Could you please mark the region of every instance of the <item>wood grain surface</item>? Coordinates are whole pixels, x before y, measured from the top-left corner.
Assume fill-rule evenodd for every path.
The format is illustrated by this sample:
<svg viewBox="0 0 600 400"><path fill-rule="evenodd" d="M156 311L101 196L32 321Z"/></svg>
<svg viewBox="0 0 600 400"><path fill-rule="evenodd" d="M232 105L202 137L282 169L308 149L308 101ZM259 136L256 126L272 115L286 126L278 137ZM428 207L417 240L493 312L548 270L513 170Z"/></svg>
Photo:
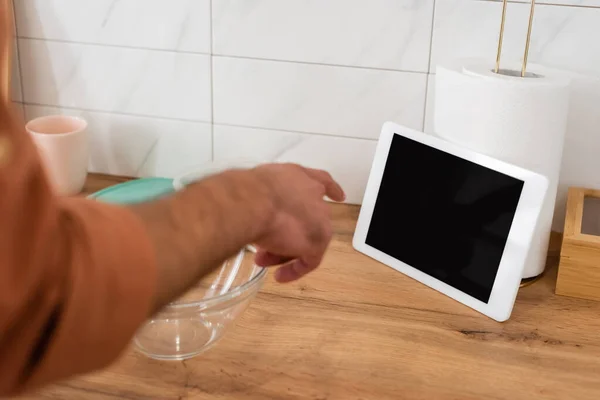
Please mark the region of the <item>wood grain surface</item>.
<svg viewBox="0 0 600 400"><path fill-rule="evenodd" d="M240 321L215 348L197 358L182 362L157 362L129 350L108 370L50 387L24 399L207 399L233 399L256 400L279 399L364 399L559 399L600 400L600 303L554 295L557 258L554 253L549 259L549 268L541 280L521 290L511 319L505 323L497 323L389 268L353 251L351 239L358 212L358 207L338 205L333 207L335 237L321 268L300 282L288 285L277 285L271 277ZM96 190L116 181L106 177L92 177L88 188Z"/></svg>
<svg viewBox="0 0 600 400"><path fill-rule="evenodd" d="M555 293L562 295L600 301L600 237L582 233L582 223L584 219L584 206L586 198L600 199L600 191L582 188L570 187L568 194L564 236L559 266L560 266Z"/></svg>

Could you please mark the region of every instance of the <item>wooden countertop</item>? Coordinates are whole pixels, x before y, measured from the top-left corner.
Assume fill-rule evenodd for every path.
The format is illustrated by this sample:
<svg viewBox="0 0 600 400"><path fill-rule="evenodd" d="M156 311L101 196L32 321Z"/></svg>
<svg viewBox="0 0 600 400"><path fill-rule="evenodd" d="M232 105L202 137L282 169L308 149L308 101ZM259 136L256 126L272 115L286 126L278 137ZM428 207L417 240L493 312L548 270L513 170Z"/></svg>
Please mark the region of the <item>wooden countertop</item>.
<svg viewBox="0 0 600 400"><path fill-rule="evenodd" d="M296 284L278 285L270 278L239 322L214 349L196 358L182 362L157 362L131 351L107 371L54 386L26 398L33 399L234 399L255 400L278 399L350 400L423 399L600 399L600 303L557 296L553 294L556 278L556 251L549 258L549 269L541 280L521 290L511 319L505 323L497 323L442 295L354 251L350 242L358 212L358 207L337 205L333 207L335 236L321 269ZM94 191L122 180L114 177L93 176L86 190Z"/></svg>

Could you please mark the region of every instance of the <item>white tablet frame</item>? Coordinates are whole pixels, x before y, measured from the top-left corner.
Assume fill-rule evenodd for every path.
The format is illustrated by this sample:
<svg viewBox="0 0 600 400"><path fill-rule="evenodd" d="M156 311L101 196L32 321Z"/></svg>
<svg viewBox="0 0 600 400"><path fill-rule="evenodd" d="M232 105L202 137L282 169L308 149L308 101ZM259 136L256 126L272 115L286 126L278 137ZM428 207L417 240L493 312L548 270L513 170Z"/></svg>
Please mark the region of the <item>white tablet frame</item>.
<svg viewBox="0 0 600 400"><path fill-rule="evenodd" d="M356 250L404 274L497 321L503 322L510 318L519 287L533 237L548 188L548 179L541 175L453 144L437 137L386 121L382 129L375 155L353 239L353 245ZM483 302L441 281L366 244L366 239L392 141L395 134L405 137L523 181L524 185L488 303Z"/></svg>

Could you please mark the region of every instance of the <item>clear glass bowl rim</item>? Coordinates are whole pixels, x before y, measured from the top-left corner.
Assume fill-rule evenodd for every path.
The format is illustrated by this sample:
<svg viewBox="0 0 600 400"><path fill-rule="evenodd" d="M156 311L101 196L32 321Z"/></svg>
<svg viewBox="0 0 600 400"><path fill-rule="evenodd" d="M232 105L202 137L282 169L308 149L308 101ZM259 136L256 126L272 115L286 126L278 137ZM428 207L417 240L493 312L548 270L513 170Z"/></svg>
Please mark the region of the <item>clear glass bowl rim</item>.
<svg viewBox="0 0 600 400"><path fill-rule="evenodd" d="M259 267L261 270L247 282L224 294L206 299L195 301L191 301L180 303L175 302L167 305L161 312L178 311L190 308L199 307L203 309L206 309L216 305L224 303L239 297L248 290L260 284L264 279L267 273L267 268ZM241 252L245 252L245 250L241 250Z"/></svg>
<svg viewBox="0 0 600 400"><path fill-rule="evenodd" d="M207 299L180 303L175 302L167 305L162 312L177 311L194 307L209 308L215 305L226 302L240 296L243 293L260 283L265 277L267 272L267 268L261 268L260 272L247 282L224 294ZM244 167L250 168L261 163L260 160L249 158L241 158L237 159L208 162L197 165L180 174L173 179L173 187L175 191L182 191L186 186L185 178L191 175L198 175L202 176L202 171L209 175L231 167L235 168ZM244 248L237 255L246 251Z"/></svg>

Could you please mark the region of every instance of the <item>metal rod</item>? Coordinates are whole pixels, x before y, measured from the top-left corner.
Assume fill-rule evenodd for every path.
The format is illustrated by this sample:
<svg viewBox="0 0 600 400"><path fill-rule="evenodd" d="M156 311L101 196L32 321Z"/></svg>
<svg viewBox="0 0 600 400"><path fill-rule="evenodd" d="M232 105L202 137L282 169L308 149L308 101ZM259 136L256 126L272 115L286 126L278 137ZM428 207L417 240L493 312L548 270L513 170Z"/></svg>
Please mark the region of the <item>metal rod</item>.
<svg viewBox="0 0 600 400"><path fill-rule="evenodd" d="M503 0L503 5L501 22L500 29L498 44L497 56L496 58L495 73L498 73L500 68L501 57L503 42L504 32L505 28L506 14L508 2L508 0Z"/></svg>
<svg viewBox="0 0 600 400"><path fill-rule="evenodd" d="M532 29L534 17L535 4L535 0L531 0L531 7L530 12L528 29L526 42L524 55L521 74L522 78L526 76L526 72L530 45Z"/></svg>

